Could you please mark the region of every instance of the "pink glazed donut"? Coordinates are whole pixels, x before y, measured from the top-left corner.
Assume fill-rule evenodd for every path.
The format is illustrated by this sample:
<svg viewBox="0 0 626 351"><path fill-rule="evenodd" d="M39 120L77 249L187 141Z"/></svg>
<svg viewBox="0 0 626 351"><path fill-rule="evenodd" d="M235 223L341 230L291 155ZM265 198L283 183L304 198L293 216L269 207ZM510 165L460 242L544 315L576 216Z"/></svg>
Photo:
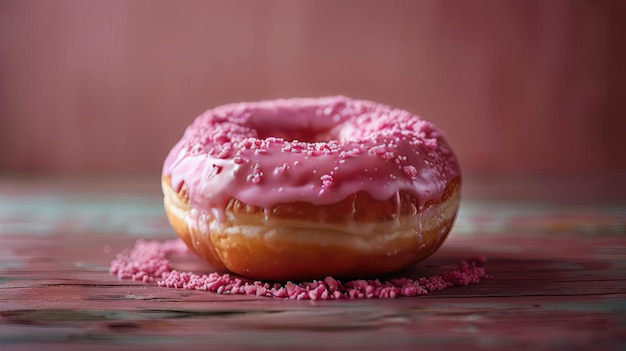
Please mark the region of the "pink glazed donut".
<svg viewBox="0 0 626 351"><path fill-rule="evenodd" d="M299 98L224 105L205 112L191 124L165 160L162 178L165 208L171 225L190 249L220 271L230 271L250 278L279 281L335 277L371 277L402 269L431 255L442 244L451 228L459 206L461 175L457 160L442 134L434 125L409 112L372 102L340 97Z"/></svg>

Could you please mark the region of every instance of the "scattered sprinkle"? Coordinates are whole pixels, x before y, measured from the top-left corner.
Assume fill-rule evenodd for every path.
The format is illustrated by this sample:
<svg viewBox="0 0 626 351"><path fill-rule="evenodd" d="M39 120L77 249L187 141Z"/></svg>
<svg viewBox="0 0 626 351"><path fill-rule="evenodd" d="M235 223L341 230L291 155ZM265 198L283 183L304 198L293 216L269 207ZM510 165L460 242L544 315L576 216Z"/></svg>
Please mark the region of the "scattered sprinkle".
<svg viewBox="0 0 626 351"><path fill-rule="evenodd" d="M306 282L271 283L255 281L229 274L212 273L207 275L202 275L191 272L182 272L173 268L168 256L174 254L190 254L182 239L165 241L156 241L138 240L133 248L124 250L111 262L110 272L120 279L130 279L147 283L155 283L159 286L173 288L207 291L219 294L229 294L252 295L286 299L309 300L362 299L408 297L425 295L429 292L442 290L451 287L479 283L481 279L487 277L484 266L486 258L481 256L474 260L461 262L457 270L444 272L440 275L416 279L400 278L381 282L380 280L355 280L343 282L332 277Z"/></svg>

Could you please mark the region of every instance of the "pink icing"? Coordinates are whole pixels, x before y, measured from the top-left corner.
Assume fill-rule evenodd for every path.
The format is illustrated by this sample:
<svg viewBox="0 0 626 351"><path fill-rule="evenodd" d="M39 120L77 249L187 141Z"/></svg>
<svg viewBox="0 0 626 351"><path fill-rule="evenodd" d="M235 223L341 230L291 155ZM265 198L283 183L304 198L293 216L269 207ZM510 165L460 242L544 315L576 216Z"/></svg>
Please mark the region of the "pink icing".
<svg viewBox="0 0 626 351"><path fill-rule="evenodd" d="M447 184L461 173L455 157L440 131L431 123L406 111L368 101L355 100L340 96L335 97L300 99L288 99L224 105L210 110L198 117L187 129L183 137L174 147L165 160L162 174L171 176L172 186L177 191L186 183L192 207L212 212L220 220L224 220L224 210L231 197L252 205L269 208L279 203L303 201L318 205L335 203L358 191L365 191L378 200L386 200L400 190L409 191L423 204L430 200L439 200Z"/></svg>
<svg viewBox="0 0 626 351"><path fill-rule="evenodd" d="M155 282L160 286L185 289L208 291L220 294L232 294L251 295L300 300L306 299L317 300L369 298L390 298L424 295L431 291L436 291L455 286L465 286L478 282L487 276L483 266L486 261L484 256L470 262L462 261L458 270L444 272L440 275L415 279L402 278L385 281L373 280L355 280L343 282L328 276L324 280L296 283L291 282L281 283L271 283L246 280L233 275L214 273L203 275L175 270L167 255L176 254L187 254L188 250L183 241L178 239L163 242L138 240L132 249L121 252L111 264L110 271L121 279L131 279L135 281Z"/></svg>

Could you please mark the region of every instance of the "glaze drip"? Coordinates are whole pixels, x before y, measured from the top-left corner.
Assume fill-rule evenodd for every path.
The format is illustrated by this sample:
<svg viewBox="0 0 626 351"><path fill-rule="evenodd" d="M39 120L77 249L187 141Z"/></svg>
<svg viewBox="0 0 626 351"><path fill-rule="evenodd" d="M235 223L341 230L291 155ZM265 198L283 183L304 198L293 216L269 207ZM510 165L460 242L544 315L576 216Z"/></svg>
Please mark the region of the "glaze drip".
<svg viewBox="0 0 626 351"><path fill-rule="evenodd" d="M188 127L183 136L166 158L163 169L163 175L171 176L172 188L177 191L186 185L192 207L211 210L220 221L225 219L224 211L229 200L235 198L245 203L267 209L281 203L303 201L318 205L334 203L357 191L365 191L378 200L384 200L396 195L400 189L414 195L422 206L430 200L439 201L447 184L460 174L458 163L442 134L434 125L409 112L369 101L357 100L338 96L324 98L288 99L224 105L210 110L200 116Z"/></svg>

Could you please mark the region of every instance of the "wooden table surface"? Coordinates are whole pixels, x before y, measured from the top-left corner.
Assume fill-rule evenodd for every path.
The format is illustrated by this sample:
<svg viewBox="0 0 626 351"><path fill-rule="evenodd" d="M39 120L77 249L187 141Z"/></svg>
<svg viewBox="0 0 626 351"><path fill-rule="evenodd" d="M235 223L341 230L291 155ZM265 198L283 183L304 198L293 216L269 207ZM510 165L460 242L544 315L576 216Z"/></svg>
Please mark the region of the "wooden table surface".
<svg viewBox="0 0 626 351"><path fill-rule="evenodd" d="M488 277L477 284L432 292L424 296L383 300L296 301L168 288L118 278L109 273L109 265L116 255L139 239L175 239L162 210L158 180L148 179L28 179L0 177L0 350L63 349L197 349L318 349L371 350L384 349L543 350L626 350L626 200L624 189L610 186L612 179L590 178L569 179L468 179L464 186L464 200L453 232L436 255L410 269L413 274L430 275L440 273L464 259L485 254ZM207 270L206 266L192 255L175 263L187 270Z"/></svg>

